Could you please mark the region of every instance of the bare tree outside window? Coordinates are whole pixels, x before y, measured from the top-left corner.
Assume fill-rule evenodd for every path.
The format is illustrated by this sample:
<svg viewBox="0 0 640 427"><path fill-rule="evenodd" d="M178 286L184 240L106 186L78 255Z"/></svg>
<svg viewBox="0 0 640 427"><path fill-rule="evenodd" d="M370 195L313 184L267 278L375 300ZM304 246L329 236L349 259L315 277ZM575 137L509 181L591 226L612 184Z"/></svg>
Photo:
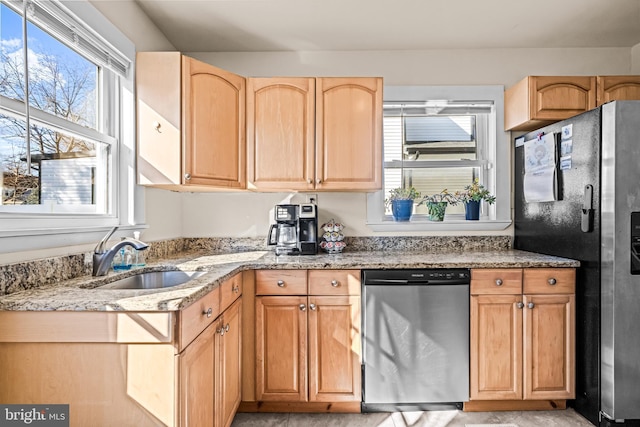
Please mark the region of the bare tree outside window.
<svg viewBox="0 0 640 427"><path fill-rule="evenodd" d="M52 114L72 123L95 129L97 124L96 92L99 68L89 61L30 22L27 28L28 39L27 72L29 87L29 107ZM39 204L43 203L41 166L43 161L86 158L96 158L96 152L101 150L95 143L43 125L31 124L28 134L31 152L27 154L27 127L25 119L18 115L0 114L0 166L3 171L2 205L22 205ZM1 4L0 59L0 96L24 102L26 85L24 61L24 44L21 38L21 16ZM49 201L55 203L93 203L92 199L87 200L68 196L73 191L86 192L86 187L94 188L93 175L77 176L64 169L74 168L74 162L61 162L57 172L51 175L82 179L80 185L73 185L60 178L58 187L48 185L61 195L49 197ZM31 161L31 170L27 170L28 155Z"/></svg>

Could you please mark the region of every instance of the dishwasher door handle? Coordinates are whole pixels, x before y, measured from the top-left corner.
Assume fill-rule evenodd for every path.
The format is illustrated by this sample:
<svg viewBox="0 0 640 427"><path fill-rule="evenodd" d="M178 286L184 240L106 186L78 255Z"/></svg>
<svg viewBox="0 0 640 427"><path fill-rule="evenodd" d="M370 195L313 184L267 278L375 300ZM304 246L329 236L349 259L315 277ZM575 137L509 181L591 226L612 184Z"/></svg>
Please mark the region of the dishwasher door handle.
<svg viewBox="0 0 640 427"><path fill-rule="evenodd" d="M449 285L469 285L470 281L467 279L454 280L450 279L442 279L417 281L386 279L370 279L364 282L365 286L403 285L414 286L426 286Z"/></svg>

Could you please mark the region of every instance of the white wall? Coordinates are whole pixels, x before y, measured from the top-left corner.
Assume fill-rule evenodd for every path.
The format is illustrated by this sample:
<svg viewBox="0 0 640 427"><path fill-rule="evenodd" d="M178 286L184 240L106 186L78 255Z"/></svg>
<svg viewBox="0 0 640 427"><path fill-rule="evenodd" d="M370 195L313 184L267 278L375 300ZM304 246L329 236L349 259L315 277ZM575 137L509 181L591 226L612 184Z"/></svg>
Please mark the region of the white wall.
<svg viewBox="0 0 640 427"><path fill-rule="evenodd" d="M631 70L631 74L640 74L640 43L636 45L631 49L631 63L632 61Z"/></svg>
<svg viewBox="0 0 640 427"><path fill-rule="evenodd" d="M524 49L349 52L285 52L221 53L193 52L188 55L245 76L382 76L388 85L457 85L496 84L510 86L527 75L575 74L580 75L607 74L627 74L631 72L631 55L629 49ZM273 204L289 201L305 201L304 195L281 193L193 193L176 193L163 190L146 189L146 220L149 227L142 235L149 241L177 237L257 237L266 235L273 213ZM100 10L136 44L137 50L175 50L168 41L136 4L131 1L116 1L92 0L95 6ZM359 236L375 234L366 226L366 193L318 193L320 222L333 218L346 224L348 235ZM511 228L495 234L513 234Z"/></svg>
<svg viewBox="0 0 640 427"><path fill-rule="evenodd" d="M89 0L89 2L117 27L136 45L136 51L175 51L175 48L158 28L134 1L130 0Z"/></svg>
<svg viewBox="0 0 640 427"><path fill-rule="evenodd" d="M127 36L136 45L136 51L175 51L176 49L150 19L134 1L91 0L92 4ZM149 227L141 233L141 239L148 241L176 238L183 235L182 227L183 223L182 211L182 195L178 193L146 188L144 192L145 198L145 220Z"/></svg>
<svg viewBox="0 0 640 427"><path fill-rule="evenodd" d="M382 76L387 85L503 85L507 88L527 75L583 75L630 74L632 69L630 48L595 48L591 49L504 49L355 52L274 52L252 53L216 53L194 52L190 56L245 76ZM185 237L238 236L257 237L266 235L274 204L287 200L293 195L284 193L274 194L233 193L195 194L183 194L183 232ZM347 225L346 233L351 236L392 235L398 233L375 233L366 226L366 193L318 193L320 222L333 218ZM497 232L459 233L446 232L437 234L513 234L513 228ZM156 206L147 205L147 210L162 209L163 199L158 196ZM412 235L431 235L437 233L423 232ZM297 195L295 201L305 197Z"/></svg>

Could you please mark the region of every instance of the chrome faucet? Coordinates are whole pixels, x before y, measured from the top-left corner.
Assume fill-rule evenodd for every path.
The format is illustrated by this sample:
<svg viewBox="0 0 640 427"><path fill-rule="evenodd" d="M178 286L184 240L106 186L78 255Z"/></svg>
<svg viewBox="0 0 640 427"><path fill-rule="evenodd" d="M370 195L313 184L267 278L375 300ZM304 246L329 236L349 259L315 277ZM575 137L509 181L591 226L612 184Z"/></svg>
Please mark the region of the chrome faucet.
<svg viewBox="0 0 640 427"><path fill-rule="evenodd" d="M117 243L107 251L105 248L106 243L113 234L117 230L118 226L116 226L110 230L96 246L93 255L93 276L103 276L107 274L115 255L123 246L131 246L137 250L142 250L147 249L149 245L139 240L132 238L126 238Z"/></svg>

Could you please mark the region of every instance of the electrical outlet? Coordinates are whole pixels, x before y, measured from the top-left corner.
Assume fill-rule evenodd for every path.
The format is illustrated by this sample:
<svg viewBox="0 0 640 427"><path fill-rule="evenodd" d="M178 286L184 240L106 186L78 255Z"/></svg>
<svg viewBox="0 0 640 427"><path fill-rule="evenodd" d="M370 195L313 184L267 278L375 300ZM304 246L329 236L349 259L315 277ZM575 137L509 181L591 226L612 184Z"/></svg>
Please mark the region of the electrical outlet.
<svg viewBox="0 0 640 427"><path fill-rule="evenodd" d="M318 198L317 194L306 194L307 203L312 203L317 205L318 203Z"/></svg>

